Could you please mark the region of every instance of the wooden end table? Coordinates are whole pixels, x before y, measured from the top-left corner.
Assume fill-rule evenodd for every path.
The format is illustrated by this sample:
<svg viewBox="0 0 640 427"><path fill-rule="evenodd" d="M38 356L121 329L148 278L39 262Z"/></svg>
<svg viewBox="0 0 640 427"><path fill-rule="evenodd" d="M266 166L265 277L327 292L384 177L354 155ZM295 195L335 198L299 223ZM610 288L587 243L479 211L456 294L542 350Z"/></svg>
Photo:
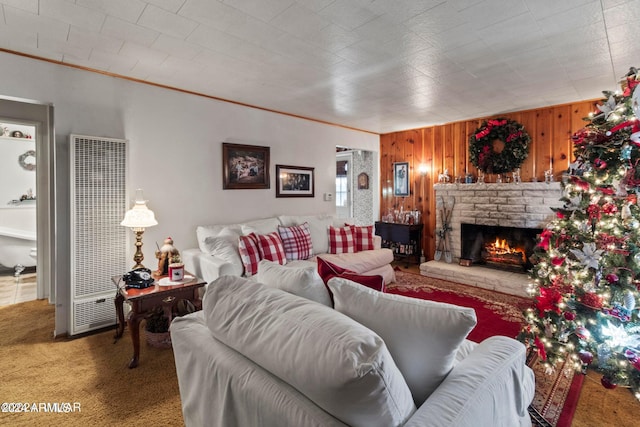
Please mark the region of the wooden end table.
<svg viewBox="0 0 640 427"><path fill-rule="evenodd" d="M112 280L119 288L115 298L115 305L118 318L118 326L115 336L116 341L123 335L124 327L124 312L123 305L125 301L130 304L131 310L127 319L127 323L130 330L133 344L134 353L128 368L134 368L138 365L140 349L140 332L139 328L141 320L156 307L163 306L164 315L171 321L174 306L181 299L190 300L198 310L202 308L202 302L197 291L207 283L203 280L185 272L185 277L191 276L193 279L184 283L173 285L164 285L166 276L161 276L157 278L152 286L144 289L126 288L121 280L121 276L113 276Z"/></svg>

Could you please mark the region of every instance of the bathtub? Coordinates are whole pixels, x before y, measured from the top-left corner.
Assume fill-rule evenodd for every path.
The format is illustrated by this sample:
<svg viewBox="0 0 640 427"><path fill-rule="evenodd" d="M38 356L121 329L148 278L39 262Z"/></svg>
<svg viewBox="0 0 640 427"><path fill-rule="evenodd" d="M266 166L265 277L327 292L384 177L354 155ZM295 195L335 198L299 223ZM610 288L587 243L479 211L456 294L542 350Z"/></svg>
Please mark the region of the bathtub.
<svg viewBox="0 0 640 427"><path fill-rule="evenodd" d="M15 268L16 264L28 267L36 266L36 210L34 206L0 208L0 265L9 268Z"/></svg>

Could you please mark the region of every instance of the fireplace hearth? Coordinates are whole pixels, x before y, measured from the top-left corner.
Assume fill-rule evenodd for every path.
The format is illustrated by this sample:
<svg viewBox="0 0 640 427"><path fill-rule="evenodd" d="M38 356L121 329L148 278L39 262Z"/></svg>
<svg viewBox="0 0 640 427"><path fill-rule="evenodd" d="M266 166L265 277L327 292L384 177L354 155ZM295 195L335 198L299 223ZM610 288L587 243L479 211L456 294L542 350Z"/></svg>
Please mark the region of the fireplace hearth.
<svg viewBox="0 0 640 427"><path fill-rule="evenodd" d="M470 260L472 264L479 264L502 270L524 272L533 267L529 259L537 242L537 237L543 230L539 228L529 228L494 226L461 223L461 259Z"/></svg>

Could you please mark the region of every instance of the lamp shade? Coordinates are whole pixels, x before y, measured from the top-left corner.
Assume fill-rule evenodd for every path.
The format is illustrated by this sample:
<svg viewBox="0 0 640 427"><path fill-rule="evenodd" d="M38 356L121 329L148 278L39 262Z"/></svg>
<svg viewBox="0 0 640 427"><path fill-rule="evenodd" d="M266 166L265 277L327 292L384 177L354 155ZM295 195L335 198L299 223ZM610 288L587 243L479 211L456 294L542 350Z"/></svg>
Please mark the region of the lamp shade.
<svg viewBox="0 0 640 427"><path fill-rule="evenodd" d="M131 228L144 228L154 226L158 224L155 218L154 212L147 208L146 201L142 198L142 194L141 190L138 190L136 200L134 206L128 211L126 213L121 225Z"/></svg>

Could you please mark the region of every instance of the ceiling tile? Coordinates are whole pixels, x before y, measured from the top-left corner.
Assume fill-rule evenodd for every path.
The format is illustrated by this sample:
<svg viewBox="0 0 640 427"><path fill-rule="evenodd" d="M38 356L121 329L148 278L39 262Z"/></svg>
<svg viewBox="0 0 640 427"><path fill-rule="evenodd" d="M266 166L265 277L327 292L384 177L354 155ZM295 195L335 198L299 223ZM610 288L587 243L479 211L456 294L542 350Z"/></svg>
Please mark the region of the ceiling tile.
<svg viewBox="0 0 640 427"><path fill-rule="evenodd" d="M286 9L295 3L295 0L263 0L259 1L249 0L222 0L222 2L239 10L249 15L259 19L265 22L268 22L281 13Z"/></svg>
<svg viewBox="0 0 640 427"><path fill-rule="evenodd" d="M233 25L234 21L241 19L242 13L233 7L223 4L218 1L204 0L186 0L184 4L178 12L178 15L188 18L210 27L223 31Z"/></svg>
<svg viewBox="0 0 640 427"><path fill-rule="evenodd" d="M289 34L306 39L315 34L321 33L321 30L329 25L329 21L305 7L298 4L294 4L272 19L270 24Z"/></svg>
<svg viewBox="0 0 640 427"><path fill-rule="evenodd" d="M75 0L75 3L79 6L87 7L93 10L101 12L132 23L136 22L142 13L147 3L140 0Z"/></svg>
<svg viewBox="0 0 640 427"><path fill-rule="evenodd" d="M118 53L123 44L123 40L109 37L99 33L76 27L72 25L70 28L68 36L68 41L76 45L84 45L92 49L98 49L107 52L114 53Z"/></svg>
<svg viewBox="0 0 640 427"><path fill-rule="evenodd" d="M173 37L181 39L185 39L199 24L187 18L168 12L161 8L150 5L145 8L137 23L142 26Z"/></svg>
<svg viewBox="0 0 640 427"><path fill-rule="evenodd" d="M336 0L320 11L318 13L328 19L332 22L348 30L354 30L367 22L373 20L377 15L373 12L365 8L359 6L350 0Z"/></svg>
<svg viewBox="0 0 640 427"><path fill-rule="evenodd" d="M38 14L38 6L39 0L3 0L2 3L6 5L27 11L34 14Z"/></svg>
<svg viewBox="0 0 640 427"><path fill-rule="evenodd" d="M186 60L193 59L202 49L202 48L186 41L175 38L165 34L160 34L150 47L156 50L168 53L170 55Z"/></svg>
<svg viewBox="0 0 640 427"><path fill-rule="evenodd" d="M103 12L97 11L71 3L65 0L49 0L40 2L39 14L44 17L48 17L89 30L97 31L101 28L106 16Z"/></svg>
<svg viewBox="0 0 640 427"><path fill-rule="evenodd" d="M176 13L184 3L184 0L144 0L149 3L172 13Z"/></svg>
<svg viewBox="0 0 640 427"><path fill-rule="evenodd" d="M69 24L47 17L37 15L6 5L2 8L4 9L5 22L7 26L19 29L26 28L31 28L37 31L41 36L51 38L60 41L65 41L67 37L69 29ZM57 57L57 54L52 55Z"/></svg>
<svg viewBox="0 0 640 427"><path fill-rule="evenodd" d="M106 36L112 37L134 42L145 46L149 46L158 38L159 34L157 31L135 25L121 19L110 16L107 16L101 32Z"/></svg>

